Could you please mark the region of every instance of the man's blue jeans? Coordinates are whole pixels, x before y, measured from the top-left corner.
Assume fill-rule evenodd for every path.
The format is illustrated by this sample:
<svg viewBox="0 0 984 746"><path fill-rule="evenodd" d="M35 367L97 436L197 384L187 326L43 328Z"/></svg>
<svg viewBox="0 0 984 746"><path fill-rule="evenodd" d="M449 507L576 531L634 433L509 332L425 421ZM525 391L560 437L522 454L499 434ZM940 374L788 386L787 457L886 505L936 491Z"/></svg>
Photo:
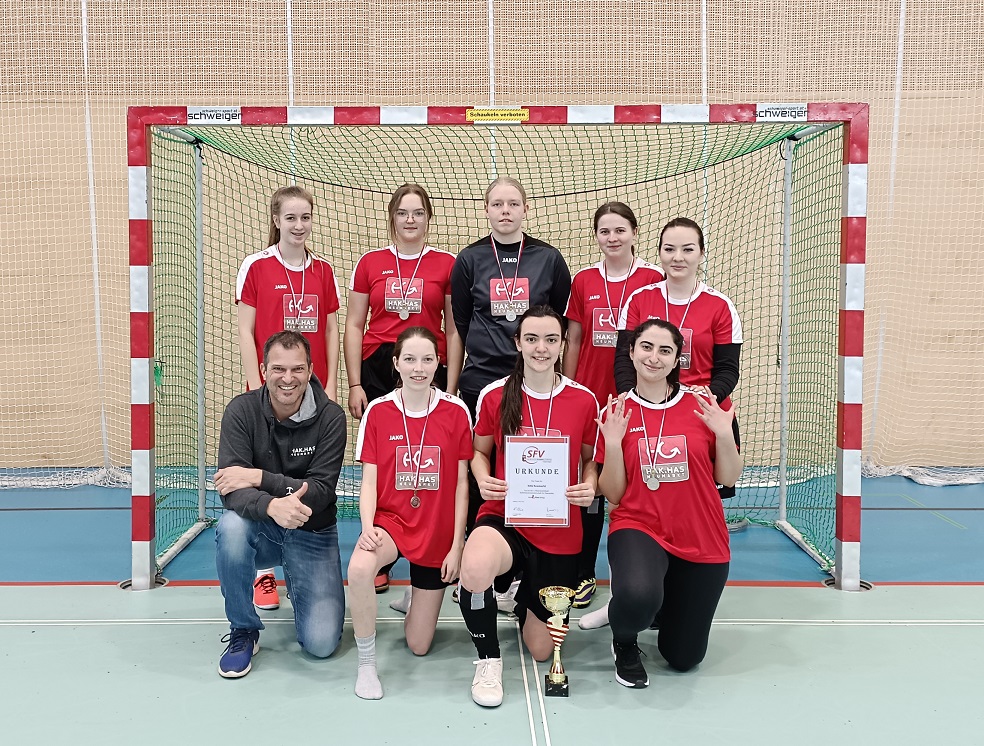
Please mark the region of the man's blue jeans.
<svg viewBox="0 0 984 746"><path fill-rule="evenodd" d="M253 605L253 585L257 569L282 565L294 614L298 642L305 651L319 658L327 657L335 651L341 639L345 605L338 540L337 525L318 532L285 529L271 520L260 522L243 518L233 511L226 510L216 526L216 564L227 617L233 629L261 630L265 628Z"/></svg>

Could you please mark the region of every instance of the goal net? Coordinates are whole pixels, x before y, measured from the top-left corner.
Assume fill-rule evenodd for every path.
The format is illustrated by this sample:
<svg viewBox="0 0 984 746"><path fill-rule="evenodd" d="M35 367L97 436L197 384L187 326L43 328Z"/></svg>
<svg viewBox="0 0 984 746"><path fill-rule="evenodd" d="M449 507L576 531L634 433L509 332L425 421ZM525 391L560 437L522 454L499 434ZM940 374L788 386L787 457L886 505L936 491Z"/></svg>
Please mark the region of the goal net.
<svg viewBox="0 0 984 746"><path fill-rule="evenodd" d="M490 180L501 175L516 177L527 187L531 206L525 230L560 248L573 272L599 259L591 225L593 210L608 200L626 201L640 218L637 255L657 263L657 237L663 222L684 215L700 222L707 238L706 281L735 301L744 328L740 381L734 394L746 467L736 497L725 503L729 519L790 526L825 570L834 562L838 377L838 321L845 127L838 123L786 122L487 126L197 126L150 127L150 182L153 255L156 540L159 553L216 515L221 505L212 484L221 415L227 402L244 388L234 304L236 272L244 257L265 247L269 196L281 185L298 182L315 195L315 226L309 247L333 265L343 291L362 252L387 245L386 204L393 189L406 182L421 183L436 206L429 243L453 253L488 232L481 197ZM357 517L359 470L351 455L358 423L350 421L349 450L339 487L339 517ZM338 323L343 327L346 307L343 297Z"/></svg>

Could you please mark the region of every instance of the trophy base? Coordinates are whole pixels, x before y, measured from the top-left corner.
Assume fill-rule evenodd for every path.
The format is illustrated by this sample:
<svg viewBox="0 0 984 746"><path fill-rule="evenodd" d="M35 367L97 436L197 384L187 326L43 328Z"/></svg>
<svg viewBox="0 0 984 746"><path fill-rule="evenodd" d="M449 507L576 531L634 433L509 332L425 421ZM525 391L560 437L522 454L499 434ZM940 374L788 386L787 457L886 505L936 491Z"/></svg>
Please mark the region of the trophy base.
<svg viewBox="0 0 984 746"><path fill-rule="evenodd" d="M569 686L567 677L565 676L563 682L557 682L551 681L550 674L545 675L545 696L552 697L569 697Z"/></svg>

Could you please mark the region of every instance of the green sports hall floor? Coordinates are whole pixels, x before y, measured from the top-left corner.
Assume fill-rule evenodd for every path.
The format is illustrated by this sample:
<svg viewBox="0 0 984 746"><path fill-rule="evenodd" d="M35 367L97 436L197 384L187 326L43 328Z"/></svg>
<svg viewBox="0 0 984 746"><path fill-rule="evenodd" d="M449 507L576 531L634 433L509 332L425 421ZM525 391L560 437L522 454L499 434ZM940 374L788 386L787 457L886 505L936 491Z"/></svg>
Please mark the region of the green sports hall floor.
<svg viewBox="0 0 984 746"><path fill-rule="evenodd" d="M984 486L929 488L894 478L865 481L862 574L875 588L864 593L843 593L822 587L820 574L789 541L759 527L735 536L732 580L718 609L707 658L694 673L670 673L655 650L656 632L640 635L652 684L645 690L627 690L614 682L607 630L572 630L563 649L572 687L569 700L542 697L543 664L535 664L519 645L514 621L500 615L506 699L500 709L484 710L470 702L474 649L448 594L431 655L415 658L402 643L401 617L386 607L404 589L398 585L381 597L377 648L385 699L366 703L353 695L357 655L348 624L340 650L329 660L311 660L295 644L289 601L264 617L268 624L250 675L230 682L215 673L226 625L219 590L208 576L209 537L199 538L185 562L168 568L171 585L146 593L123 592L113 584L126 576L128 514L115 495L95 495L84 506L60 493L0 495L0 692L7 707L1 744L555 744L984 744L981 671L984 666L984 567L979 551L984 534Z"/></svg>

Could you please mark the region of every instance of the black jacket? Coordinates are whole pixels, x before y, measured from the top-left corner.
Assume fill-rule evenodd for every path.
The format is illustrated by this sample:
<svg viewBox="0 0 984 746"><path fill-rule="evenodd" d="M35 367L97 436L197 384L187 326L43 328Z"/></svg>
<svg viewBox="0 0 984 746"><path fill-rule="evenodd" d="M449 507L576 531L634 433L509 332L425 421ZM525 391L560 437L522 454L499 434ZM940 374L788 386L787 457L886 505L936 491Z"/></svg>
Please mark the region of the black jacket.
<svg viewBox="0 0 984 746"><path fill-rule="evenodd" d="M222 497L224 506L245 518L258 521L271 520L266 511L271 500L297 490L306 481L309 488L300 501L312 509L312 515L300 529L314 532L336 523L336 488L346 445L346 418L340 406L328 399L321 384L312 376L310 383L316 406L314 415L300 422L289 419L278 422L273 412L266 386L238 395L229 403L222 418L218 460L218 467L237 466L262 469L261 487L236 490Z"/></svg>

